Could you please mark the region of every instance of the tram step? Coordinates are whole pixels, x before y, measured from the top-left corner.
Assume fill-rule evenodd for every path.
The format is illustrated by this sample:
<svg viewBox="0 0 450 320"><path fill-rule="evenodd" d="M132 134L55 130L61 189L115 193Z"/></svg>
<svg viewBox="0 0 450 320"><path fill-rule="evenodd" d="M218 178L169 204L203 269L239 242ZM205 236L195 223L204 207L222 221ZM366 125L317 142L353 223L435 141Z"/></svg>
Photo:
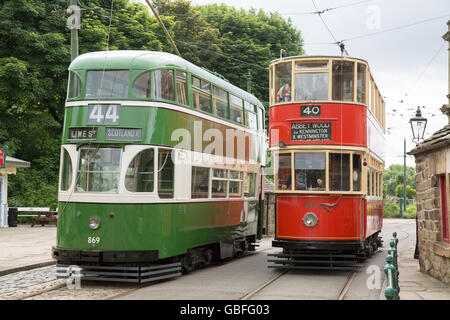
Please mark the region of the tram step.
<svg viewBox="0 0 450 320"><path fill-rule="evenodd" d="M351 258L355 259L358 257L355 255L351 255L331 254L295 254L277 253L269 253L268 256L281 257L299 257L299 258L303 257L308 258L312 257L323 258Z"/></svg>
<svg viewBox="0 0 450 320"><path fill-rule="evenodd" d="M174 263L170 264L165 264L135 267L113 266L99 266L83 265L81 266L57 264L57 278L62 279L72 277L80 277L81 280L108 281L115 282L121 282L144 283L175 277L181 275L181 263Z"/></svg>
<svg viewBox="0 0 450 320"><path fill-rule="evenodd" d="M332 264L341 265L352 265L357 266L356 261L343 261L315 260L284 260L281 259L277 260L267 260L267 262L272 262L276 264L288 264L292 265L307 264L311 264L328 265Z"/></svg>
<svg viewBox="0 0 450 320"><path fill-rule="evenodd" d="M339 270L352 271L356 269L355 267L349 266L291 266L283 265L281 266L269 265L268 268L285 269L291 269L310 270Z"/></svg>

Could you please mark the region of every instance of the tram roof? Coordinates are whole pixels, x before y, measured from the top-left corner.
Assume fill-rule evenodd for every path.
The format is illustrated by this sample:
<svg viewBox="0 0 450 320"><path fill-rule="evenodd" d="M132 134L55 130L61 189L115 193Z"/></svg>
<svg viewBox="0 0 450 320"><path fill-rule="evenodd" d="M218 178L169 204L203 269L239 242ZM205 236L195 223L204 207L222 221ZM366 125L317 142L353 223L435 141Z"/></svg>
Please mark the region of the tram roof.
<svg viewBox="0 0 450 320"><path fill-rule="evenodd" d="M70 65L68 70L99 70L103 69L114 70L122 69L143 70L153 70L163 68L172 68L184 70L193 74L198 77L210 82L215 85L250 102L262 107L262 103L252 94L235 86L226 80L220 78L207 70L197 66L186 60L176 55L164 52L133 50L114 50L110 51L100 51L83 54L74 59Z"/></svg>
<svg viewBox="0 0 450 320"><path fill-rule="evenodd" d="M270 62L270 64L281 61L289 60L302 59L314 59L318 58L327 59L334 59L351 60L355 60L362 61L368 64L366 60L358 58L352 57L333 56L317 55L304 55L302 56L292 56L275 59Z"/></svg>

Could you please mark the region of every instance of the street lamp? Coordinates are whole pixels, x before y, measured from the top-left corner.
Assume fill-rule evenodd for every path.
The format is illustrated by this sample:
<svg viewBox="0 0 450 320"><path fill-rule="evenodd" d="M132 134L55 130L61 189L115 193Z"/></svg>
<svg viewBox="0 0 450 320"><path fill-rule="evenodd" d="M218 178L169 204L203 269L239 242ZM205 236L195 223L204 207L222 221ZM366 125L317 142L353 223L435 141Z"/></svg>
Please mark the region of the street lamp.
<svg viewBox="0 0 450 320"><path fill-rule="evenodd" d="M413 134L413 140L416 144L416 145L420 143L420 140L423 140L424 135L427 122L426 118L422 117L421 111L419 106L418 106L415 117L411 118L410 121L411 127Z"/></svg>

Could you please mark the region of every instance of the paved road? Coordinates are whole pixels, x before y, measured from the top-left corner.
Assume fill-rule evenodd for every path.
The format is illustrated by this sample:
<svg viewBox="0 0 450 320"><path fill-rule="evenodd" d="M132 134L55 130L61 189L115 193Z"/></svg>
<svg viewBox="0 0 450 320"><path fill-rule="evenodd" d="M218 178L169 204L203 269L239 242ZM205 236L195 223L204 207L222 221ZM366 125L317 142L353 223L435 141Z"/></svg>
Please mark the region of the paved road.
<svg viewBox="0 0 450 320"><path fill-rule="evenodd" d="M269 299L274 300L333 299L337 299L349 279L350 272L326 271L311 271L291 270L279 276L281 271L267 268L267 253L281 250L277 248L270 248L270 239L265 239L261 250L248 256L212 265L207 268L195 271L187 275L167 281L152 284L123 295L116 299L128 299L151 300L155 299L178 300L238 300L244 298L251 300ZM397 222L398 220L385 220L383 235L385 249L378 251L374 256L367 260L352 278L345 295L343 299L362 300L379 300L382 295L382 287L384 280L383 268L385 264L386 250L392 237L392 232L397 231L400 240L399 247L410 246L415 240L415 221ZM264 287L272 279L276 280Z"/></svg>

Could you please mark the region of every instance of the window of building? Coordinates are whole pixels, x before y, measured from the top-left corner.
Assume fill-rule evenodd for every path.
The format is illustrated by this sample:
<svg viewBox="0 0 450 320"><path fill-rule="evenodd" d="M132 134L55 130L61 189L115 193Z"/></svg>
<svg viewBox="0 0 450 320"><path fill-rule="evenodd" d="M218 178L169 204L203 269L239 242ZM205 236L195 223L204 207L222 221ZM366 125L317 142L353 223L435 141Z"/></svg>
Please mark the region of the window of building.
<svg viewBox="0 0 450 320"><path fill-rule="evenodd" d="M184 72L176 70L176 77L177 97L178 103L184 105L188 105L187 94L187 84L186 80L188 75Z"/></svg>
<svg viewBox="0 0 450 320"><path fill-rule="evenodd" d="M210 170L209 168L199 167L192 167L192 173L191 194L191 198L208 198L209 194L209 178Z"/></svg>
<svg viewBox="0 0 450 320"><path fill-rule="evenodd" d="M158 176L158 194L160 198L173 198L174 194L174 164L172 161L172 150L162 149L158 149L158 171L157 169Z"/></svg>
<svg viewBox="0 0 450 320"><path fill-rule="evenodd" d="M241 124L243 124L243 99L237 97L231 94L230 95L230 119Z"/></svg>
<svg viewBox="0 0 450 320"><path fill-rule="evenodd" d="M276 70L275 85L276 98L275 100L277 103L282 102L288 102L292 100L291 88L292 68L292 62L284 62L278 64L275 66Z"/></svg>
<svg viewBox="0 0 450 320"><path fill-rule="evenodd" d="M145 72L145 73L138 77L135 81L133 87L133 95L140 98L150 98L150 87L151 89L150 82L150 72Z"/></svg>
<svg viewBox="0 0 450 320"><path fill-rule="evenodd" d="M353 101L353 76L354 62L346 61L333 61L332 66L332 99L335 100L349 101Z"/></svg>
<svg viewBox="0 0 450 320"><path fill-rule="evenodd" d="M153 97L156 99L161 99L175 101L174 77L173 70L165 69L157 70L152 72L153 84Z"/></svg>
<svg viewBox="0 0 450 320"><path fill-rule="evenodd" d="M326 154L324 153L304 152L306 153L295 153L294 162L294 169L295 179L294 190L305 190L324 191L326 183L325 179L326 161Z"/></svg>
<svg viewBox="0 0 450 320"><path fill-rule="evenodd" d="M226 91L215 86L213 86L213 99L214 113L218 116L225 119L228 119L228 95Z"/></svg>
<svg viewBox="0 0 450 320"><path fill-rule="evenodd" d="M128 191L133 192L154 192L154 149L150 148L142 151L137 154L132 160L129 165L126 172L125 181L125 186Z"/></svg>
<svg viewBox="0 0 450 320"><path fill-rule="evenodd" d="M358 63L357 66L357 102L366 103L366 66L363 64Z"/></svg>
<svg viewBox="0 0 450 320"><path fill-rule="evenodd" d="M67 191L70 187L72 183L73 171L71 158L68 152L64 147L63 149L62 169L61 184L61 190L63 191Z"/></svg>
<svg viewBox="0 0 450 320"><path fill-rule="evenodd" d="M124 70L92 71L92 70L87 72L86 84L86 88L85 92L86 98L124 98L128 97L129 72Z"/></svg>
<svg viewBox="0 0 450 320"><path fill-rule="evenodd" d="M323 72L319 73L295 73L295 101L312 100L328 100L328 72Z"/></svg>
<svg viewBox="0 0 450 320"><path fill-rule="evenodd" d="M78 173L79 177L77 181L76 192L118 192L118 183L120 171L121 149L117 148L80 148L79 153L80 157L79 160Z"/></svg>
<svg viewBox="0 0 450 320"><path fill-rule="evenodd" d="M211 112L211 99L210 84L205 81L195 77L192 77L192 89L194 108L207 112Z"/></svg>
<svg viewBox="0 0 450 320"><path fill-rule="evenodd" d="M330 153L329 156L329 167L330 191L350 191L350 154Z"/></svg>

